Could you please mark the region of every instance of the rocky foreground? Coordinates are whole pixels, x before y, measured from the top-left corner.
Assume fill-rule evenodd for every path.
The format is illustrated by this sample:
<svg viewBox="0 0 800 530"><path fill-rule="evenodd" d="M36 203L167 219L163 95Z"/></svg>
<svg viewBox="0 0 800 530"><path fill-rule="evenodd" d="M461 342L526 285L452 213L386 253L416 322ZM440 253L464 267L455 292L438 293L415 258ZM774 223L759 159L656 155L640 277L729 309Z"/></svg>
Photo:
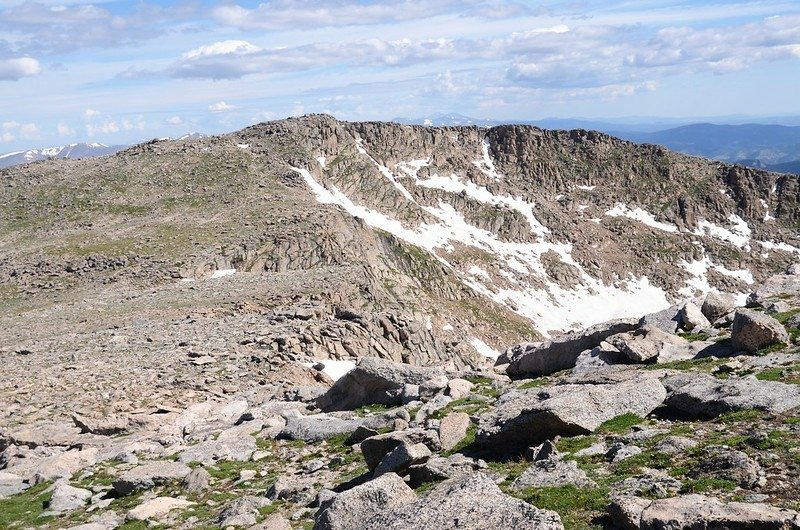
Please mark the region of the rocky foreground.
<svg viewBox="0 0 800 530"><path fill-rule="evenodd" d="M9 426L0 436L0 528L166 528L354 529L359 528L601 528L800 528L800 347L800 265L769 279L750 296L747 308L735 307L731 297L714 293L639 319L617 320L539 343L521 344L507 350L492 368L455 370L452 365L415 366L367 356L334 383L320 371L326 390L287 375L281 399L256 400L224 393L185 407L165 405L126 411L75 410L70 422L54 417Z"/></svg>

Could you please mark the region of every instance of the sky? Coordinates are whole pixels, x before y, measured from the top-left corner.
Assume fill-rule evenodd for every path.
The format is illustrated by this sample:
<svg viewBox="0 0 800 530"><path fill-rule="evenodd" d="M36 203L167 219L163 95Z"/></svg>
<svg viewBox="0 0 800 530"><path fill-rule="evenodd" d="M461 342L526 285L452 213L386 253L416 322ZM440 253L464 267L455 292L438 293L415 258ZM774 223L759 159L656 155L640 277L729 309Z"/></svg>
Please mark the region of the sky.
<svg viewBox="0 0 800 530"><path fill-rule="evenodd" d="M700 0L587 1L443 0L278 0L259 3L236 0L138 1L0 0L0 152L86 141L125 145L158 137L177 137L189 132L216 133L236 130L257 122L322 111L346 120L388 120L398 117L418 118L452 112L479 118L520 121L550 117L602 119L636 116L678 117L743 115L753 116L800 115L800 0L777 0L720 2Z"/></svg>

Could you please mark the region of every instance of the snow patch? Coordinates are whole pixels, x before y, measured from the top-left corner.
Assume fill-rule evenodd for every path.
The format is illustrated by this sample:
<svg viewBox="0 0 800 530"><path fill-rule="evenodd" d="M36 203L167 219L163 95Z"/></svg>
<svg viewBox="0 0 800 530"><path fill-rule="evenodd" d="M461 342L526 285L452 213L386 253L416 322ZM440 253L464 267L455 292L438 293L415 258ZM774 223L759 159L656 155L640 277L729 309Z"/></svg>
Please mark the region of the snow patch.
<svg viewBox="0 0 800 530"><path fill-rule="evenodd" d="M639 208L630 209L628 206L618 202L615 207L605 212L605 215L613 217L626 217L640 222L648 226L667 232L678 232L677 226L667 223L658 222L653 215L643 209Z"/></svg>
<svg viewBox="0 0 800 530"><path fill-rule="evenodd" d="M584 185L577 185L575 186L578 190L579 189L587 191L592 191L597 187L594 185L590 186Z"/></svg>
<svg viewBox="0 0 800 530"><path fill-rule="evenodd" d="M236 273L238 271L235 269L223 269L219 270L215 270L212 274L210 278L213 279L229 276L230 276Z"/></svg>
<svg viewBox="0 0 800 530"><path fill-rule="evenodd" d="M765 241L755 241L760 245L768 250L779 250L789 252L795 252L800 254L800 248L781 242Z"/></svg>
<svg viewBox="0 0 800 530"><path fill-rule="evenodd" d="M472 338L471 342L476 351L481 355L488 358L492 359L496 359L500 356L500 352L499 352L481 340L477 338Z"/></svg>
<svg viewBox="0 0 800 530"><path fill-rule="evenodd" d="M318 361L301 363L305 366L310 368L317 364L324 364L322 371L334 381L336 381L353 369L356 365L355 361L345 360L336 360L327 359Z"/></svg>
<svg viewBox="0 0 800 530"><path fill-rule="evenodd" d="M731 225L730 229L716 225L715 224L702 219L698 221L698 229L693 232L695 235L704 236L708 236L719 240L726 241L746 250L750 250L749 243L751 235L751 230L745 221L733 213L728 219Z"/></svg>
<svg viewBox="0 0 800 530"><path fill-rule="evenodd" d="M721 274L738 279L749 285L754 284L754 279L752 273L748 270L731 270L721 265L714 264L708 256L704 256L702 259L691 262L681 261L681 267L689 273L691 277L687 282L686 286L678 291L682 296L693 297L696 291L700 291L707 294L715 289L709 283L707 274L709 270L713 270Z"/></svg>
<svg viewBox="0 0 800 530"><path fill-rule="evenodd" d="M490 144L487 138L484 138L481 143L481 150L482 158L479 160L473 161L473 164L484 174L495 180L500 180L502 177L497 171L491 158L489 152Z"/></svg>
<svg viewBox="0 0 800 530"><path fill-rule="evenodd" d="M443 325L441 329L443 330L441 331L450 331L454 330L454 328L450 323Z"/></svg>
<svg viewBox="0 0 800 530"><path fill-rule="evenodd" d="M467 272L471 275L474 276L482 277L488 281L491 281L491 277L488 272L481 268L473 264Z"/></svg>
<svg viewBox="0 0 800 530"><path fill-rule="evenodd" d="M236 144L237 147L244 150L249 148L251 146L248 144L238 143L240 144Z"/></svg>

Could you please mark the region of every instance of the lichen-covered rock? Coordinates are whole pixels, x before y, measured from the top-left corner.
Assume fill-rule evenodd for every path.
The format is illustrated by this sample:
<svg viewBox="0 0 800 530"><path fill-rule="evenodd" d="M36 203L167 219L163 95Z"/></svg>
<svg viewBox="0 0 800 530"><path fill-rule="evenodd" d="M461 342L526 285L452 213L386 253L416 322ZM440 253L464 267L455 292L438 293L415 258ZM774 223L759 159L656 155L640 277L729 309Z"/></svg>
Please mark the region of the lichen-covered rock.
<svg viewBox="0 0 800 530"><path fill-rule="evenodd" d="M683 412L700 417L714 417L727 412L750 409L758 409L776 413L784 412L800 405L800 386L768 381L761 381L752 377L720 379L708 374L696 373L683 373L666 378L663 383L668 392L665 404Z"/></svg>
<svg viewBox="0 0 800 530"><path fill-rule="evenodd" d="M618 497L613 499L609 511L613 521L619 527L626 530L651 530L708 528L725 529L782 530L800 528L800 517L797 512L777 508L763 504L734 502L725 503L715 498L697 494L656 500L652 500L636 497Z"/></svg>
<svg viewBox="0 0 800 530"><path fill-rule="evenodd" d="M377 478L336 495L331 501L320 507L315 517L315 523L314 530L349 530L357 528L365 529L369 527L367 522L377 514L396 505L403 506L413 501L416 497L414 493L396 473L386 473Z"/></svg>
<svg viewBox="0 0 800 530"><path fill-rule="evenodd" d="M422 528L457 528L467 530L483 530L489 528L513 528L517 530L563 530L559 515L553 511L541 510L530 504L502 493L497 485L487 476L481 473L465 475L440 483L425 495L409 503L400 504L381 512L365 521L361 527L365 530L416 530Z"/></svg>
<svg viewBox="0 0 800 530"><path fill-rule="evenodd" d="M745 309L740 309L736 312L731 329L731 338L734 348L753 352L776 343L789 343L788 333L780 322L768 315L756 311Z"/></svg>
<svg viewBox="0 0 800 530"><path fill-rule="evenodd" d="M360 360L356 367L339 379L322 397L317 400L317 405L324 410L349 410L368 404L401 405L403 388L407 384L421 385L444 373L438 368L421 367L397 363L381 359L367 357Z"/></svg>
<svg viewBox="0 0 800 530"><path fill-rule="evenodd" d="M656 377L639 376L617 384L572 384L546 387L523 391L511 391L500 397L493 410L480 417L476 439L477 443L485 446L492 445L531 446L558 435L572 436L591 433L605 421L626 413L630 413L645 416L661 404L666 396L666 390Z"/></svg>

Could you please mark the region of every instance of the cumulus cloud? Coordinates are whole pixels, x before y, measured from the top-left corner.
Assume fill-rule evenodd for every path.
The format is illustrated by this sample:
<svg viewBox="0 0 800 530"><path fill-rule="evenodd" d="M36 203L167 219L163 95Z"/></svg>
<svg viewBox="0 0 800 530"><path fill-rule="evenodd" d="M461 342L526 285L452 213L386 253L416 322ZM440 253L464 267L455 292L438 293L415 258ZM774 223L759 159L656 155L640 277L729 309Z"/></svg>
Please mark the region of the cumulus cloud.
<svg viewBox="0 0 800 530"><path fill-rule="evenodd" d="M88 119L96 117L101 115L102 114L98 111L93 109L85 109L84 113L84 117Z"/></svg>
<svg viewBox="0 0 800 530"><path fill-rule="evenodd" d="M59 123L57 126L57 131L59 136L64 137L73 137L76 133L75 129L64 123Z"/></svg>
<svg viewBox="0 0 800 530"><path fill-rule="evenodd" d="M180 116L174 116L167 119L166 122L171 125L180 125L184 122Z"/></svg>
<svg viewBox="0 0 800 530"><path fill-rule="evenodd" d="M39 131L38 126L34 123L22 123L15 121L7 121L0 124L0 140L7 142L18 140L33 140L39 138Z"/></svg>
<svg viewBox="0 0 800 530"><path fill-rule="evenodd" d="M20 58L0 59L0 81L16 81L25 77L32 77L38 75L41 71L41 66L38 60L30 57L18 57Z"/></svg>
<svg viewBox="0 0 800 530"><path fill-rule="evenodd" d="M368 3L345 0L280 0L262 3L251 9L236 4L218 6L212 12L212 17L221 24L244 30L314 29L327 26L367 25L432 17L445 13L462 10L466 6L477 4L478 2L457 2L453 0L411 0L399 1L379 0Z"/></svg>
<svg viewBox="0 0 800 530"><path fill-rule="evenodd" d="M208 106L208 109L213 112L221 112L233 110L239 107L232 105L228 104L224 101L219 101Z"/></svg>

